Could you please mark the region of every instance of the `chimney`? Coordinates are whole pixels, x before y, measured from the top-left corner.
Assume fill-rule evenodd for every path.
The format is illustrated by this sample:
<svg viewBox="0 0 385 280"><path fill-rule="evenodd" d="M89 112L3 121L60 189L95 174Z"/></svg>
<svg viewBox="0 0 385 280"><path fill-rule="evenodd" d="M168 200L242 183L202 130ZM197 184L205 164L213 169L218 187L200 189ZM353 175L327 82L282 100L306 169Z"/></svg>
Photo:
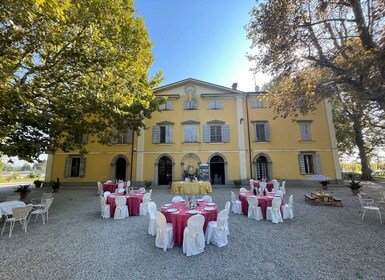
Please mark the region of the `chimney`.
<svg viewBox="0 0 385 280"><path fill-rule="evenodd" d="M235 90L237 90L237 87L238 83L233 83L232 85L232 89Z"/></svg>

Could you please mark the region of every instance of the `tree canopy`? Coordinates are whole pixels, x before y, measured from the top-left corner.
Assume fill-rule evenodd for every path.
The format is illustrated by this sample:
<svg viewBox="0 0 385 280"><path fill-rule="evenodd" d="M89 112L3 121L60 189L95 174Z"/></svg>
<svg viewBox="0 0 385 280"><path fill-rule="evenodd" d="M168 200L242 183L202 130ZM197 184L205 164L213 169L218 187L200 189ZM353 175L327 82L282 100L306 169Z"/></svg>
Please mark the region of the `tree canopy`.
<svg viewBox="0 0 385 280"><path fill-rule="evenodd" d="M144 126L143 120L150 117L152 112L157 109L158 104L151 90L162 80L160 71L153 78L148 77L148 70L153 61L150 42L143 20L135 14L132 0L81 0L77 1L63 0L4 0L0 5L0 151L9 156L16 156L30 161L42 153L52 153L59 148L65 151L84 148L84 135L89 135L101 144L109 144L111 140L111 130L115 127L118 131L130 128L138 131Z"/></svg>
<svg viewBox="0 0 385 280"><path fill-rule="evenodd" d="M252 42L251 47L256 49L256 54L249 54L249 59L256 62L254 70L266 72L274 77L274 88L269 95L276 113L282 116L294 115L312 110L319 101L326 97L332 97L338 92L348 92L353 95L355 100L362 100L366 102L375 102L381 110L385 111L385 2L380 0L291 0L283 1L277 0L263 1L251 11L251 19L247 27L248 37Z"/></svg>

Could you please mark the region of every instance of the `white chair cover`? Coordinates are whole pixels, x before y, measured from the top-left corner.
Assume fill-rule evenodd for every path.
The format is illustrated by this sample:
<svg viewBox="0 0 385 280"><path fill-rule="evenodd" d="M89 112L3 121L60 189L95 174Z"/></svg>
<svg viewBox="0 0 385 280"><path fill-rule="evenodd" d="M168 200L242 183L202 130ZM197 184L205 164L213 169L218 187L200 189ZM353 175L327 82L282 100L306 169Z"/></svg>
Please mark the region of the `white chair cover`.
<svg viewBox="0 0 385 280"><path fill-rule="evenodd" d="M108 191L106 191L106 193L105 191L103 195L105 200L107 201L107 197L112 193Z"/></svg>
<svg viewBox="0 0 385 280"><path fill-rule="evenodd" d="M101 216L103 219L108 218L110 218L110 205L108 204L106 204L106 202L103 196L100 196L101 212Z"/></svg>
<svg viewBox="0 0 385 280"><path fill-rule="evenodd" d="M249 180L250 187L250 191L253 191L254 189L254 180L252 179Z"/></svg>
<svg viewBox="0 0 385 280"><path fill-rule="evenodd" d="M120 182L119 184L118 182L118 188L116 190L117 193L123 193L124 191L124 182Z"/></svg>
<svg viewBox="0 0 385 280"><path fill-rule="evenodd" d="M123 219L129 217L129 214L127 204L126 206L127 201L125 196L117 196L115 200L116 207L115 210L114 219Z"/></svg>
<svg viewBox="0 0 385 280"><path fill-rule="evenodd" d="M139 215L147 215L148 205L148 204L150 201L150 193L145 193L142 199L142 202L140 204L140 209L139 207L140 212Z"/></svg>
<svg viewBox="0 0 385 280"><path fill-rule="evenodd" d="M204 195L203 197L202 195L202 200L206 202L212 202L212 197L208 195Z"/></svg>
<svg viewBox="0 0 385 280"><path fill-rule="evenodd" d="M265 181L261 181L260 183L259 181L260 191L261 189L263 193L264 190L267 191L267 183Z"/></svg>
<svg viewBox="0 0 385 280"><path fill-rule="evenodd" d="M131 181L129 179L126 183L126 187L130 187L131 185Z"/></svg>
<svg viewBox="0 0 385 280"><path fill-rule="evenodd" d="M184 199L180 196L175 196L172 198L172 202L174 202L183 201Z"/></svg>
<svg viewBox="0 0 385 280"><path fill-rule="evenodd" d="M146 193L146 189L143 187L141 187L141 189L140 187L138 191L141 193Z"/></svg>
<svg viewBox="0 0 385 280"><path fill-rule="evenodd" d="M97 182L97 187L98 187L97 191L97 195L103 195L103 186L101 182L99 182L101 181Z"/></svg>
<svg viewBox="0 0 385 280"><path fill-rule="evenodd" d="M156 233L155 246L159 248L161 248L165 251L168 249L173 248L174 244L173 235L173 225L170 223L166 223L166 219L164 215L160 212L156 212L156 225L157 229Z"/></svg>
<svg viewBox="0 0 385 280"><path fill-rule="evenodd" d="M225 223L226 225L226 220L228 220L228 211L225 209L220 212L217 217L217 221L211 221L209 222L206 230L205 237L207 244L211 243L219 247L221 247L227 245L228 243L226 228Z"/></svg>
<svg viewBox="0 0 385 280"><path fill-rule="evenodd" d="M225 209L223 209L227 211L227 219L225 221L226 234L229 235L230 235L228 223L229 216L231 204L228 200L225 205Z"/></svg>
<svg viewBox="0 0 385 280"><path fill-rule="evenodd" d="M284 195L286 195L285 183L287 182L283 181L280 187L280 190L282 190Z"/></svg>
<svg viewBox="0 0 385 280"><path fill-rule="evenodd" d="M150 220L149 223L148 230L148 234L155 236L156 234L156 217L157 207L155 202L149 202L148 205L148 211Z"/></svg>
<svg viewBox="0 0 385 280"><path fill-rule="evenodd" d="M244 193L244 192L248 192L248 190L246 188L242 187L241 187L239 191L239 192Z"/></svg>
<svg viewBox="0 0 385 280"><path fill-rule="evenodd" d="M54 199L55 198L49 198L51 199L46 199L45 203L43 208L37 209L31 212L29 217L28 222L32 216L32 215L36 215L35 222L40 214L44 225L45 223L45 219L48 223L48 211Z"/></svg>
<svg viewBox="0 0 385 280"><path fill-rule="evenodd" d="M152 189L150 189L149 194L149 199L151 202L152 193Z"/></svg>
<svg viewBox="0 0 385 280"><path fill-rule="evenodd" d="M273 190L271 191L275 192L279 191L280 187L280 185L278 181L274 181L273 184Z"/></svg>
<svg viewBox="0 0 385 280"><path fill-rule="evenodd" d="M203 227L205 219L203 215L198 214L189 218L187 222L187 226L184 230L183 241L183 253L189 256L195 255L204 252L205 242L205 238L203 230Z"/></svg>
<svg viewBox="0 0 385 280"><path fill-rule="evenodd" d="M262 220L263 218L261 207L258 206L258 198L255 196L248 196L247 199L249 205L248 210L248 218L251 218L257 220Z"/></svg>
<svg viewBox="0 0 385 280"><path fill-rule="evenodd" d="M234 192L231 191L232 210L233 213L236 214L242 214L242 210L241 201L236 199Z"/></svg>
<svg viewBox="0 0 385 280"><path fill-rule="evenodd" d="M275 223L283 222L282 215L280 209L282 201L282 199L278 197L277 197L272 200L272 205L271 207L267 207L266 218L267 220L271 220L274 224Z"/></svg>
<svg viewBox="0 0 385 280"><path fill-rule="evenodd" d="M283 219L293 219L294 216L293 211L293 195L290 195L289 198L288 204L285 204L282 209L283 211Z"/></svg>
<svg viewBox="0 0 385 280"><path fill-rule="evenodd" d="M282 190L278 190L275 194L276 196L283 197L284 194Z"/></svg>

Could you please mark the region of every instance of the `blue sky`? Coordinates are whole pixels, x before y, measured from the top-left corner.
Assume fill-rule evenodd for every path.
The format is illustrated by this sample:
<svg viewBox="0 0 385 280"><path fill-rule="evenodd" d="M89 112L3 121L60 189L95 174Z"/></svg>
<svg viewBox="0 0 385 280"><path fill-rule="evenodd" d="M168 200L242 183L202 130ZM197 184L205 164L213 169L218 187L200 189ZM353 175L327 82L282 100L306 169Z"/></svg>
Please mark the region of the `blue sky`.
<svg viewBox="0 0 385 280"><path fill-rule="evenodd" d="M246 59L246 53L250 51L250 41L246 39L247 34L244 27L249 21L250 17L249 12L255 4L255 0L212 0L208 1L198 0L136 0L135 5L138 15L144 19L150 38L154 45L153 52L155 60L150 72L151 77L156 71L161 70L164 78L163 85L188 78L193 78L225 86L231 87L233 82L237 82L239 90L254 91L254 74L249 70L253 65ZM267 75L257 74L255 83L260 86L270 80Z"/></svg>

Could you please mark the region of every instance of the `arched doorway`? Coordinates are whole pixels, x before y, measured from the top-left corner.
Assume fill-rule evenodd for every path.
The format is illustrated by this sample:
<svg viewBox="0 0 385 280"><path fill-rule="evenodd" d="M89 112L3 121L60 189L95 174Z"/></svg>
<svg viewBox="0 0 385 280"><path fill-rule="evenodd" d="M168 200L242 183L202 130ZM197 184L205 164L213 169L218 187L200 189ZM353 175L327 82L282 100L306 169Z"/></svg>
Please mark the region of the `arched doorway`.
<svg viewBox="0 0 385 280"><path fill-rule="evenodd" d="M172 160L167 156L163 156L159 159L158 164L158 184L161 185L168 185L172 180Z"/></svg>
<svg viewBox="0 0 385 280"><path fill-rule="evenodd" d="M266 157L262 155L258 157L256 161L256 170L257 168L256 176L257 180L261 180L264 179L269 180L268 161Z"/></svg>
<svg viewBox="0 0 385 280"><path fill-rule="evenodd" d="M119 157L116 162L116 173L115 177L117 180L121 180L126 181L126 176L127 162L123 157Z"/></svg>
<svg viewBox="0 0 385 280"><path fill-rule="evenodd" d="M222 157L218 155L216 155L212 157L210 161L210 176L211 182L215 185L221 185L225 184L225 170L224 161Z"/></svg>

